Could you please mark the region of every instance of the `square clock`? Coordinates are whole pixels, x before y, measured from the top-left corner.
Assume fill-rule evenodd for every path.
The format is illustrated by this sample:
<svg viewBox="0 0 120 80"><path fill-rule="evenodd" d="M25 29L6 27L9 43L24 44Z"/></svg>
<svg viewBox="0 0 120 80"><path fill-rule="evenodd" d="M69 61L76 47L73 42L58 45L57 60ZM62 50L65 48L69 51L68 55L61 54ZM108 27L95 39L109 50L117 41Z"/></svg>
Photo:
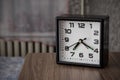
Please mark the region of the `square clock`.
<svg viewBox="0 0 120 80"><path fill-rule="evenodd" d="M83 66L100 67L105 67L107 65L108 61L108 57L109 47L108 42L109 44L109 17L107 16L97 16L99 15L94 16L90 16L84 15L85 16L77 15L65 15L61 16L57 16L56 18L57 26L57 36L56 34L57 38L56 40L57 44L57 53L56 60L58 64L62 64L79 65Z"/></svg>

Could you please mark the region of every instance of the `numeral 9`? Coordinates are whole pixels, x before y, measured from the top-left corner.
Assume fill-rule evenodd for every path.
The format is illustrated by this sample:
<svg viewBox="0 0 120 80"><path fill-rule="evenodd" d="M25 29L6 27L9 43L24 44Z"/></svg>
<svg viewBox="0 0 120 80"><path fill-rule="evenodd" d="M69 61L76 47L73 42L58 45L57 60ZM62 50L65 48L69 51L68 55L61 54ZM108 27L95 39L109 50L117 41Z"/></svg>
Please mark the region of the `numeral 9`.
<svg viewBox="0 0 120 80"><path fill-rule="evenodd" d="M69 38L67 37L65 37L65 42L69 42Z"/></svg>

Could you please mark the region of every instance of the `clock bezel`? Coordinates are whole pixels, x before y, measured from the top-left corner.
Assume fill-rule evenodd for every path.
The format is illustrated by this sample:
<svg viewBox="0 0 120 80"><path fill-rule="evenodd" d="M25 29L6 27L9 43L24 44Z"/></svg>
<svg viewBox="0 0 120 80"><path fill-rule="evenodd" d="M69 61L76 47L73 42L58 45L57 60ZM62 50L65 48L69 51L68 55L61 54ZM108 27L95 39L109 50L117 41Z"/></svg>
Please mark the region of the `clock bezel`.
<svg viewBox="0 0 120 80"><path fill-rule="evenodd" d="M57 27L56 30L57 28L56 33L56 39L57 45L56 43L57 48L56 61L58 64L62 64L75 65L85 66L96 67L104 67L104 62L103 61L104 57L103 59L104 55L103 57L104 51L103 52L104 44L104 25L105 27L104 23L104 19L102 18L105 16L100 17L102 16L94 16L96 17L90 16L73 16L75 17L71 16L70 17L66 16L68 17L64 16L58 16L56 19L57 23ZM59 25L59 21L85 21L89 22L87 21L94 22L100 22L101 26L100 24L100 34L101 32L100 39L101 40L100 47L100 64L98 65L94 64L82 63L74 62L60 61L59 56L60 52L59 54L59 27L60 29Z"/></svg>

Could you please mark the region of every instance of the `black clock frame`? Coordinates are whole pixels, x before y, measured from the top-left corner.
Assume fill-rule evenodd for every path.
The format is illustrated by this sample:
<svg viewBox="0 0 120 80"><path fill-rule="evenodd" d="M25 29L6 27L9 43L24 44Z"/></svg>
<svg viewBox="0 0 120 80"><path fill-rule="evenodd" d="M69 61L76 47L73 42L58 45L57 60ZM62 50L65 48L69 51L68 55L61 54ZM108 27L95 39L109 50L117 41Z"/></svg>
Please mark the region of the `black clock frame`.
<svg viewBox="0 0 120 80"><path fill-rule="evenodd" d="M106 66L108 64L108 60L109 56L108 58L109 50L109 16L105 16L101 15L103 16L97 15L93 15L95 16L91 15L87 16L89 15L82 16L84 15L63 15L61 16L57 16L56 19L56 23L57 27L56 30L56 47L57 45L56 54L57 52L56 56L56 60L57 64L63 64L74 65L87 66L94 67L98 67L102 68ZM87 21L96 22L100 22L101 24L101 28L100 26L101 30L100 28L101 33L100 40L101 38L100 49L100 64L98 65L93 64L79 63L72 62L60 61L59 58L59 21L61 20L74 21L72 20L77 21Z"/></svg>

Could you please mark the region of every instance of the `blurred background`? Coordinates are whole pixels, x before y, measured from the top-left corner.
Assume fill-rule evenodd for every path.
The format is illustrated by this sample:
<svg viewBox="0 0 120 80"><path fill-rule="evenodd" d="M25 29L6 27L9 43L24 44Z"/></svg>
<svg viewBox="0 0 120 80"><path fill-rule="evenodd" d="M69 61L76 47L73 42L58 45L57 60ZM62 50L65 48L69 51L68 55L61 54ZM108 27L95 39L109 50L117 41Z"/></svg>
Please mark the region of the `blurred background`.
<svg viewBox="0 0 120 80"><path fill-rule="evenodd" d="M55 41L56 35L56 26L55 17L64 14L71 14L90 15L109 15L110 19L109 26L110 27L109 34L109 48L110 52L120 52L120 0L0 0L0 80L17 80L19 75L19 73L24 62L24 58L27 53L55 53L56 51L56 39Z"/></svg>
<svg viewBox="0 0 120 80"><path fill-rule="evenodd" d="M119 38L120 30L120 14L119 16L120 8L120 1L118 0L0 0L0 38L3 39L10 39L15 40L13 39L25 40L42 41L40 42L48 43L48 42L53 45L55 45L55 32L56 30L55 17L62 14L72 14L91 15L109 15L110 17L110 21L109 23L110 27L110 31L109 33L110 37L109 41L110 47L110 51L115 52L119 52L120 50L120 36Z"/></svg>

